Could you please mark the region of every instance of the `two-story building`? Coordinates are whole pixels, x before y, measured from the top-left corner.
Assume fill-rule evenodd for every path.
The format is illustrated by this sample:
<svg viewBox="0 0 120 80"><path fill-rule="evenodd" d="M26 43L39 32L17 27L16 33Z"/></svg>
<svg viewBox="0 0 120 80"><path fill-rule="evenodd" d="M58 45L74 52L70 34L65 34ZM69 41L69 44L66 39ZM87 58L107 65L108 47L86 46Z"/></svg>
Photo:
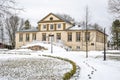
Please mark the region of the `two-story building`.
<svg viewBox="0 0 120 80"><path fill-rule="evenodd" d="M77 51L81 51L82 49L82 51L86 50L86 41L87 39L88 49L89 50L103 50L104 48L104 34L103 32L92 27L89 27L89 25L86 33L86 28L83 26L74 25L73 23L68 20L67 20L62 17L61 17L58 15L51 13L50 13L38 22L38 28L31 29L25 30L20 30L16 32L16 48L18 48L26 44L28 44L32 42L34 40L41 41L50 42L51 38L50 36L52 35L53 39L53 42L61 42L65 45L69 47L73 50ZM106 41L107 39L107 35L105 35ZM87 38L86 36L87 34Z"/></svg>

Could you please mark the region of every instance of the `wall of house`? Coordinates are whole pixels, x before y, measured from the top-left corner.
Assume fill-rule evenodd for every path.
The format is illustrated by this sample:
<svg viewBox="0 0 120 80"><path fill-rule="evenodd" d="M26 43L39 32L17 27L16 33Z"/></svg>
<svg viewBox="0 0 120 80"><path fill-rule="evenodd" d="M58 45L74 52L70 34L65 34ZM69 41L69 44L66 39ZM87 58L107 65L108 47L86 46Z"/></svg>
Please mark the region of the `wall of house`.
<svg viewBox="0 0 120 80"><path fill-rule="evenodd" d="M81 47L80 48L80 50L84 50L85 52L86 48L85 35L85 31L53 31L49 32L51 31L47 32L48 31L44 32L40 32L38 33L39 37L37 39L41 41L42 41L42 33L46 33L47 39L46 41L49 41L50 40L48 36L51 34L54 35L54 42L57 42L56 38L56 34L59 33L61 33L61 41L64 42L65 45L70 47L71 45L72 49L73 50L77 50L77 46ZM99 44L97 42L97 45L96 45L95 40L96 42L96 35L95 37L96 33L95 35L96 32L94 31L90 31L90 37L91 35L90 40L88 43L88 50L95 50L96 46ZM81 32L81 39L78 43L76 40L76 32ZM68 36L67 34L68 32L72 32L72 41L70 42L68 42L68 38L67 40Z"/></svg>
<svg viewBox="0 0 120 80"><path fill-rule="evenodd" d="M39 23L39 31L50 31L63 30L68 29L66 28L73 26L69 24L64 22L48 22L46 23ZM50 29L50 25L53 24L54 29ZM58 28L59 23L61 26L61 28ZM46 27L47 28L44 28L44 24ZM65 28L64 29L64 27L65 27Z"/></svg>
<svg viewBox="0 0 120 80"><path fill-rule="evenodd" d="M50 36L48 35L52 35L50 34L54 35L53 40L54 42L58 42L57 41L56 37L57 33L61 33L61 41L65 41L64 40L65 31L46 31L42 32L38 32L37 37L38 35L40 36L36 38L38 39L36 40L42 41L42 34L45 33L46 33L46 41L50 41Z"/></svg>
<svg viewBox="0 0 120 80"><path fill-rule="evenodd" d="M77 50L77 46L80 46L80 50L81 50L85 51L86 49L86 45L85 36L85 32L87 31L83 30L85 31L82 30L80 31L69 31L67 32L72 32L72 41L70 42L66 41L68 40L66 39L65 38L65 42L67 46L71 46L72 48L72 50ZM91 31L93 30L87 32L90 32L90 41L88 41L88 50L95 50L95 45L96 47L95 43L95 39L96 41L95 36L95 31ZM78 43L76 40L76 32L81 32L81 39ZM67 34L66 37L67 38Z"/></svg>
<svg viewBox="0 0 120 80"><path fill-rule="evenodd" d="M73 25L68 23L62 22L56 22L52 21L54 22L49 22L45 23L47 22L41 23L39 23L39 31L52 31L61 30L65 30L72 26ZM51 30L50 27L51 24L53 24L54 29ZM58 28L58 25L61 24L61 28ZM46 25L46 28L44 28L44 25Z"/></svg>
<svg viewBox="0 0 120 80"><path fill-rule="evenodd" d="M35 32L17 32L16 35L16 48L18 48L24 45L31 43L33 41L32 36L33 33L36 33L36 39L37 37L37 33ZM19 41L19 34L22 33L23 35L23 41ZM29 34L29 41L26 41L26 34Z"/></svg>
<svg viewBox="0 0 120 80"><path fill-rule="evenodd" d="M102 32L98 31L96 31L96 48L95 46L96 50L104 50L104 34ZM105 44L106 48L107 46L107 35L105 35L106 46Z"/></svg>
<svg viewBox="0 0 120 80"><path fill-rule="evenodd" d="M42 41L42 34L45 33L46 33L46 41L49 42L51 41L49 35L52 35L50 34L54 35L54 37L53 41L56 42L58 41L56 38L57 33L60 33L61 35L61 40L63 43L64 44L69 47L71 46L71 49L74 50L78 50L78 48L76 47L80 47L80 49L79 50L82 51L80 50L85 51L86 49L85 32L86 32L85 30L83 31L84 30L78 31L65 31L59 30L61 31L45 31L37 32L36 36L36 40L41 41ZM91 32L90 33L90 41L88 41L88 48L89 52L91 50L103 50L104 48L104 43L100 42L98 42L96 41L98 37L96 33L98 32L94 30L92 30L87 32ZM32 38L32 33L29 32L30 36L30 41L28 42L26 42L26 36L27 32L24 32L23 35L23 41L21 42L19 42L19 33L16 33L16 48L18 48L23 45L27 44L33 41ZM79 38L81 38L79 42L76 41L76 32L80 32L81 33L81 37ZM68 40L68 32L72 32L72 40L70 43ZM103 35L101 32L99 35L103 36Z"/></svg>

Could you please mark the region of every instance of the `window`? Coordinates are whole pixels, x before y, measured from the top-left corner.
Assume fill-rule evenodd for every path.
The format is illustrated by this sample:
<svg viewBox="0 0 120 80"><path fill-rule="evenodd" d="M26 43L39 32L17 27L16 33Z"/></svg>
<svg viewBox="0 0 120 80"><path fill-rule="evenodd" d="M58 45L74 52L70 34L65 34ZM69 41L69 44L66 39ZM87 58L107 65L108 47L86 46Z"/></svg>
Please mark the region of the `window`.
<svg viewBox="0 0 120 80"><path fill-rule="evenodd" d="M99 42L99 33L97 31L96 36L96 42Z"/></svg>
<svg viewBox="0 0 120 80"><path fill-rule="evenodd" d="M80 32L76 32L76 40L77 42L80 41L80 40L81 33Z"/></svg>
<svg viewBox="0 0 120 80"><path fill-rule="evenodd" d="M46 41L46 33L42 33L42 41Z"/></svg>
<svg viewBox="0 0 120 80"><path fill-rule="evenodd" d="M86 33L85 31L85 41L90 41L90 32L88 32Z"/></svg>
<svg viewBox="0 0 120 80"><path fill-rule="evenodd" d="M27 32L26 37L26 41L29 41L29 34Z"/></svg>
<svg viewBox="0 0 120 80"><path fill-rule="evenodd" d="M61 28L61 24L58 24L58 28Z"/></svg>
<svg viewBox="0 0 120 80"><path fill-rule="evenodd" d="M98 31L96 34L96 42L104 43L104 34L99 33Z"/></svg>
<svg viewBox="0 0 120 80"><path fill-rule="evenodd" d="M19 42L22 42L23 40L23 34L21 32L19 35Z"/></svg>
<svg viewBox="0 0 120 80"><path fill-rule="evenodd" d="M50 20L53 20L53 17L50 17Z"/></svg>
<svg viewBox="0 0 120 80"><path fill-rule="evenodd" d="M68 41L72 41L72 32L68 32Z"/></svg>
<svg viewBox="0 0 120 80"><path fill-rule="evenodd" d="M69 46L70 49L72 49L72 46Z"/></svg>
<svg viewBox="0 0 120 80"><path fill-rule="evenodd" d="M53 27L53 24L50 24L50 28L52 31Z"/></svg>
<svg viewBox="0 0 120 80"><path fill-rule="evenodd" d="M94 46L94 43L91 43L92 46Z"/></svg>
<svg viewBox="0 0 120 80"><path fill-rule="evenodd" d="M80 50L80 46L76 46L76 50Z"/></svg>
<svg viewBox="0 0 120 80"><path fill-rule="evenodd" d="M36 33L33 33L32 36L32 40L36 40Z"/></svg>
<svg viewBox="0 0 120 80"><path fill-rule="evenodd" d="M43 25L43 29L46 29L46 25Z"/></svg>
<svg viewBox="0 0 120 80"><path fill-rule="evenodd" d="M57 39L57 40L61 40L61 33L57 33L57 37L56 35Z"/></svg>

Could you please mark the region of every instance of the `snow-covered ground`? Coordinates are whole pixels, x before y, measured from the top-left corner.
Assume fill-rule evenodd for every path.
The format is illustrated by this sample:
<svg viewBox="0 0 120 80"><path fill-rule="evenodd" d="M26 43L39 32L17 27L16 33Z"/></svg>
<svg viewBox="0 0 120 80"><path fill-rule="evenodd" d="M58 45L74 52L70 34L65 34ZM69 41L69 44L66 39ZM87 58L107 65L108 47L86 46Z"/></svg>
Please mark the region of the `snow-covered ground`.
<svg viewBox="0 0 120 80"><path fill-rule="evenodd" d="M67 58L74 61L77 65L79 65L81 69L80 71L80 75L78 80L120 80L120 53L119 53L120 51L114 51L116 50L112 51L110 50L108 51L110 54L107 54L107 60L105 61L103 61L103 51L89 51L88 54L89 57L88 58L84 57L86 56L86 53L82 51L67 51L62 48L58 46L53 46L53 53L51 53L51 46L52 45L48 44L39 43L39 45L41 45L47 48L48 48L48 50L40 51L33 51L26 49L22 49L7 51L8 50L4 50L6 51L0 50L1 54L0 55L0 60L5 60L21 58L37 58L42 55L47 55L58 56L63 58ZM38 43L33 44L33 43L23 47L24 48L28 47L27 46L35 45L37 44L38 46ZM118 53L116 54L112 54L112 53L116 52Z"/></svg>
<svg viewBox="0 0 120 80"><path fill-rule="evenodd" d="M19 59L16 55L17 59L8 59L0 61L0 80L52 80L56 79L58 80L62 80L63 76L66 71L70 71L72 67L71 64L70 64L67 62L61 60L50 58L43 57L33 58L31 57L30 59L29 57L25 58L19 57Z"/></svg>

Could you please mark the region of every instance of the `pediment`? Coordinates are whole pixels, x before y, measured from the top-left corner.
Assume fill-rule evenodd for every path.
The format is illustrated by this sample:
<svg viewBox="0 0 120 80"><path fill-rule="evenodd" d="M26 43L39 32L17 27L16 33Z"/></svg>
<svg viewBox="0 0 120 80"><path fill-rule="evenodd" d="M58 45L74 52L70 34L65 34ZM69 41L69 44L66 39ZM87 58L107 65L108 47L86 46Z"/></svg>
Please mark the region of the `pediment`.
<svg viewBox="0 0 120 80"><path fill-rule="evenodd" d="M65 21L59 18L59 17L52 13L49 14L39 21L39 22L52 21Z"/></svg>

